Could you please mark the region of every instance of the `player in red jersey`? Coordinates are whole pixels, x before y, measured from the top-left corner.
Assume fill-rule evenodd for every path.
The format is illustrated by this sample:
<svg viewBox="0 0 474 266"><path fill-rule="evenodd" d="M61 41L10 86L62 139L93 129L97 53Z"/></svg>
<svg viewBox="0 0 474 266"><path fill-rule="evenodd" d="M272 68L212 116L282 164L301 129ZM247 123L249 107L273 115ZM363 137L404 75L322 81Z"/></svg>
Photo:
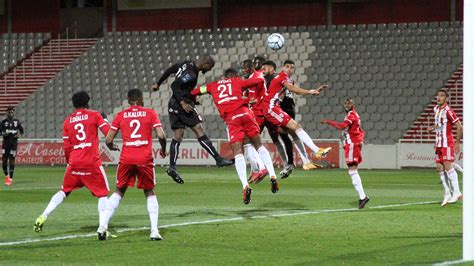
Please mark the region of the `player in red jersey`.
<svg viewBox="0 0 474 266"><path fill-rule="evenodd" d="M249 111L253 113L252 106L265 94L266 90L266 83L263 74L262 64L265 60L262 56L256 56L253 61L249 59L243 61L241 67L241 75L246 79L256 78L261 80L263 82L260 82L255 85L248 87L244 92L244 97L246 95L249 106ZM248 180L256 180L263 179L268 173L255 148L251 142L247 139L244 143L244 149L246 157L250 164L251 168L251 174Z"/></svg>
<svg viewBox="0 0 474 266"><path fill-rule="evenodd" d="M259 127L255 120L253 114L248 110L247 102L242 99L243 89L264 81L257 78L242 80L238 77L238 72L234 69L227 69L224 74L224 78L193 90L190 94L195 95L210 93L213 98L215 104L221 116L227 125L229 134L229 142L234 152L236 170L243 187L244 195L244 204L250 203L251 190L246 177L246 163L243 154L243 141L247 136L253 145L258 151L260 157L269 173L271 180L271 189L273 193L278 192L279 187L274 170L271 157L267 149L261 143Z"/></svg>
<svg viewBox="0 0 474 266"><path fill-rule="evenodd" d="M315 145L311 138L298 123L279 107L279 100L285 88L294 93L302 95L319 95L322 90L328 88L328 85L323 85L314 90L309 90L303 89L293 84L291 77L295 69L294 61L286 60L282 70L271 82L266 94L253 108L255 115L260 126L263 126L265 122L274 126L275 128L280 127L287 129L289 133L294 139L298 138L315 153L316 157L319 158L327 155L331 148L320 148Z"/></svg>
<svg viewBox="0 0 474 266"><path fill-rule="evenodd" d="M445 206L449 203L454 203L463 197L459 187L457 171L452 167L455 160L455 153L460 153L460 141L462 136L463 128L461 122L454 112L448 105L449 96L447 90L442 89L437 92L437 104L434 108L435 117L435 125L434 129L436 136L435 149L436 147L435 153L437 157L436 163L436 167L445 190L445 194L441 206ZM457 128L456 141L454 141L453 133L452 133L454 124ZM450 183L445 178L445 172L446 172ZM453 191L451 194L450 182Z"/></svg>
<svg viewBox="0 0 474 266"><path fill-rule="evenodd" d="M356 110L352 99L346 99L344 102L344 108L347 114L343 122L339 123L325 118L321 120L321 124L328 124L336 128L343 130L343 135L345 159L348 168L348 172L352 180L352 183L359 195L359 204L358 208L362 210L369 200L364 191L361 179L358 172L358 166L362 161L361 151L364 139L365 132L361 129L361 123L359 115Z"/></svg>
<svg viewBox="0 0 474 266"><path fill-rule="evenodd" d="M73 95L72 100L75 111L69 116L65 120L63 124L63 138L65 154L67 165L61 190L52 197L48 205L42 214L37 219L34 226L35 232L41 232L44 224L47 218L63 201L74 190L79 189L84 186L90 190L93 196L98 197L99 224L99 228L104 225L107 200L109 189L106 175L100 158L98 133L99 129L105 136L109 130L109 126L102 116L99 112L87 109L90 98L86 92L82 91Z"/></svg>
<svg viewBox="0 0 474 266"><path fill-rule="evenodd" d="M269 122L263 123L267 128L282 158L285 158L285 152L286 154L286 160L284 169L280 173L281 179L289 177L294 169L293 144L294 143L303 163L303 170L312 170L318 167L309 159L303 144L299 138L293 136L291 140L287 130L281 127L276 129ZM287 96L292 94L285 87L279 100L279 104L282 110L294 119L296 115L294 105L293 96L289 97ZM266 82L268 88L272 80L277 76L276 69L276 64L272 61L267 61L263 63L265 67L263 72ZM285 146L284 150L279 143L278 136L282 139Z"/></svg>
<svg viewBox="0 0 474 266"><path fill-rule="evenodd" d="M111 129L106 138L106 143L109 148L114 149L113 139L121 129L123 142L116 179L116 191L110 196L107 211L106 220L107 224L103 231L107 230L109 220L113 215L128 187L133 187L137 181L137 188L143 189L147 202L147 206L151 227L150 240L161 240L162 238L158 229L158 217L159 207L156 195L154 191L155 183L155 173L152 152L152 144L153 130L158 136L161 148L160 155L164 158L166 155L166 137L158 116L153 109L143 108L143 94L141 90L137 89L133 89L128 92L128 100L130 107L118 113L112 123Z"/></svg>

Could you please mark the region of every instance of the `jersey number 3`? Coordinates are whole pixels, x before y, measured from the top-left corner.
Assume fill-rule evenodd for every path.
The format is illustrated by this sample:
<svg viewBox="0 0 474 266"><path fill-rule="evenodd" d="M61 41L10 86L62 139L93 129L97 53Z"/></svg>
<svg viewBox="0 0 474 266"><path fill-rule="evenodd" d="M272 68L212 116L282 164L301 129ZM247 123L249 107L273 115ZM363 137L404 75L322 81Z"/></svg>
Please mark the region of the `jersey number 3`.
<svg viewBox="0 0 474 266"><path fill-rule="evenodd" d="M86 134L84 130L84 125L81 123L79 123L75 125L74 128L77 132L76 136L77 140L82 141L86 139Z"/></svg>

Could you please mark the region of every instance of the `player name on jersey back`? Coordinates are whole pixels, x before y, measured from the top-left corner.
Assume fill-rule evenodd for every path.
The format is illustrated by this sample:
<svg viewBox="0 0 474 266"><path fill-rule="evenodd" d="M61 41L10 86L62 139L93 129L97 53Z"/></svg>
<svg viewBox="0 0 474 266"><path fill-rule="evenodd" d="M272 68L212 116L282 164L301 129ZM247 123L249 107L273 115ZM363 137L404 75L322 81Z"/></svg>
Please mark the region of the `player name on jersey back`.
<svg viewBox="0 0 474 266"><path fill-rule="evenodd" d="M123 115L124 118L132 118L145 117L147 116L147 112L143 111L136 111L134 112L124 112Z"/></svg>
<svg viewBox="0 0 474 266"><path fill-rule="evenodd" d="M70 118L70 123L73 123L86 120L88 119L88 114L78 114L80 115L72 116Z"/></svg>

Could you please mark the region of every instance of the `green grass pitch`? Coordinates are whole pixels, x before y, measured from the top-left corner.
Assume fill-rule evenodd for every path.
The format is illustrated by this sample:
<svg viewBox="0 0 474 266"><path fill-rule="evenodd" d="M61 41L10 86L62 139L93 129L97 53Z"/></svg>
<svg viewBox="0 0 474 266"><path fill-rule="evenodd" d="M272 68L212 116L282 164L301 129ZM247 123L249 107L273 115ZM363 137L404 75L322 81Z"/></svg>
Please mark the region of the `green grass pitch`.
<svg viewBox="0 0 474 266"><path fill-rule="evenodd" d="M185 182L184 186L177 184L164 174L164 168L157 168L157 193L160 206L159 222L164 240L157 242L149 241L149 221L143 192L133 188L129 189L111 222L110 228L119 237L99 243L95 234L98 224L97 200L85 189L73 192L57 210L49 216L41 234L33 232L33 223L46 206L52 195L60 188L64 167L32 167L18 166L13 186L0 188L0 264L172 264L220 264L270 264L341 265L429 264L460 259L462 255L462 202L442 208L438 205L443 192L435 170L360 170L365 189L371 200L364 210L356 210L358 197L345 170L323 170L308 172L297 169L290 178L280 181L280 192L272 195L268 180L253 186L252 202L247 206L242 203L241 187L234 168L196 167L179 167ZM107 167L107 171L112 191L114 187L115 167ZM21 244L12 245L18 241L25 241Z"/></svg>

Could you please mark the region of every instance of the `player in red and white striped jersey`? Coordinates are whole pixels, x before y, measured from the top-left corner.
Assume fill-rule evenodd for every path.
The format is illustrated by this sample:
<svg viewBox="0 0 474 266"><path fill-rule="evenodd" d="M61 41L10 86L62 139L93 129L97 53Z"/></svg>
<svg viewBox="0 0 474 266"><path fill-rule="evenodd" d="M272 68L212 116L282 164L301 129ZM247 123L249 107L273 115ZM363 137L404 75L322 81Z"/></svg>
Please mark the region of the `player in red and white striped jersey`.
<svg viewBox="0 0 474 266"><path fill-rule="evenodd" d="M457 173L453 166L455 159L455 154L460 152L460 142L462 135L463 128L461 122L452 109L448 105L449 94L446 90L442 89L437 92L437 104L434 108L435 118L434 116L435 124L434 129L436 137L435 146L437 158L436 161L436 166L442 183L445 190L445 194L441 206L444 206L449 203L453 203L462 198L459 186ZM454 141L453 132L453 126L457 127L456 141ZM447 174L449 181L445 179L445 171Z"/></svg>
<svg viewBox="0 0 474 266"><path fill-rule="evenodd" d="M364 191L361 179L358 173L358 166L362 161L361 151L365 133L361 127L360 117L356 110L352 99L346 99L344 102L344 108L347 114L343 122L339 123L325 118L321 120L321 124L328 124L339 129L343 130L343 135L345 158L346 163L348 167L348 172L352 180L352 183L359 195L359 209L363 208L369 200Z"/></svg>

